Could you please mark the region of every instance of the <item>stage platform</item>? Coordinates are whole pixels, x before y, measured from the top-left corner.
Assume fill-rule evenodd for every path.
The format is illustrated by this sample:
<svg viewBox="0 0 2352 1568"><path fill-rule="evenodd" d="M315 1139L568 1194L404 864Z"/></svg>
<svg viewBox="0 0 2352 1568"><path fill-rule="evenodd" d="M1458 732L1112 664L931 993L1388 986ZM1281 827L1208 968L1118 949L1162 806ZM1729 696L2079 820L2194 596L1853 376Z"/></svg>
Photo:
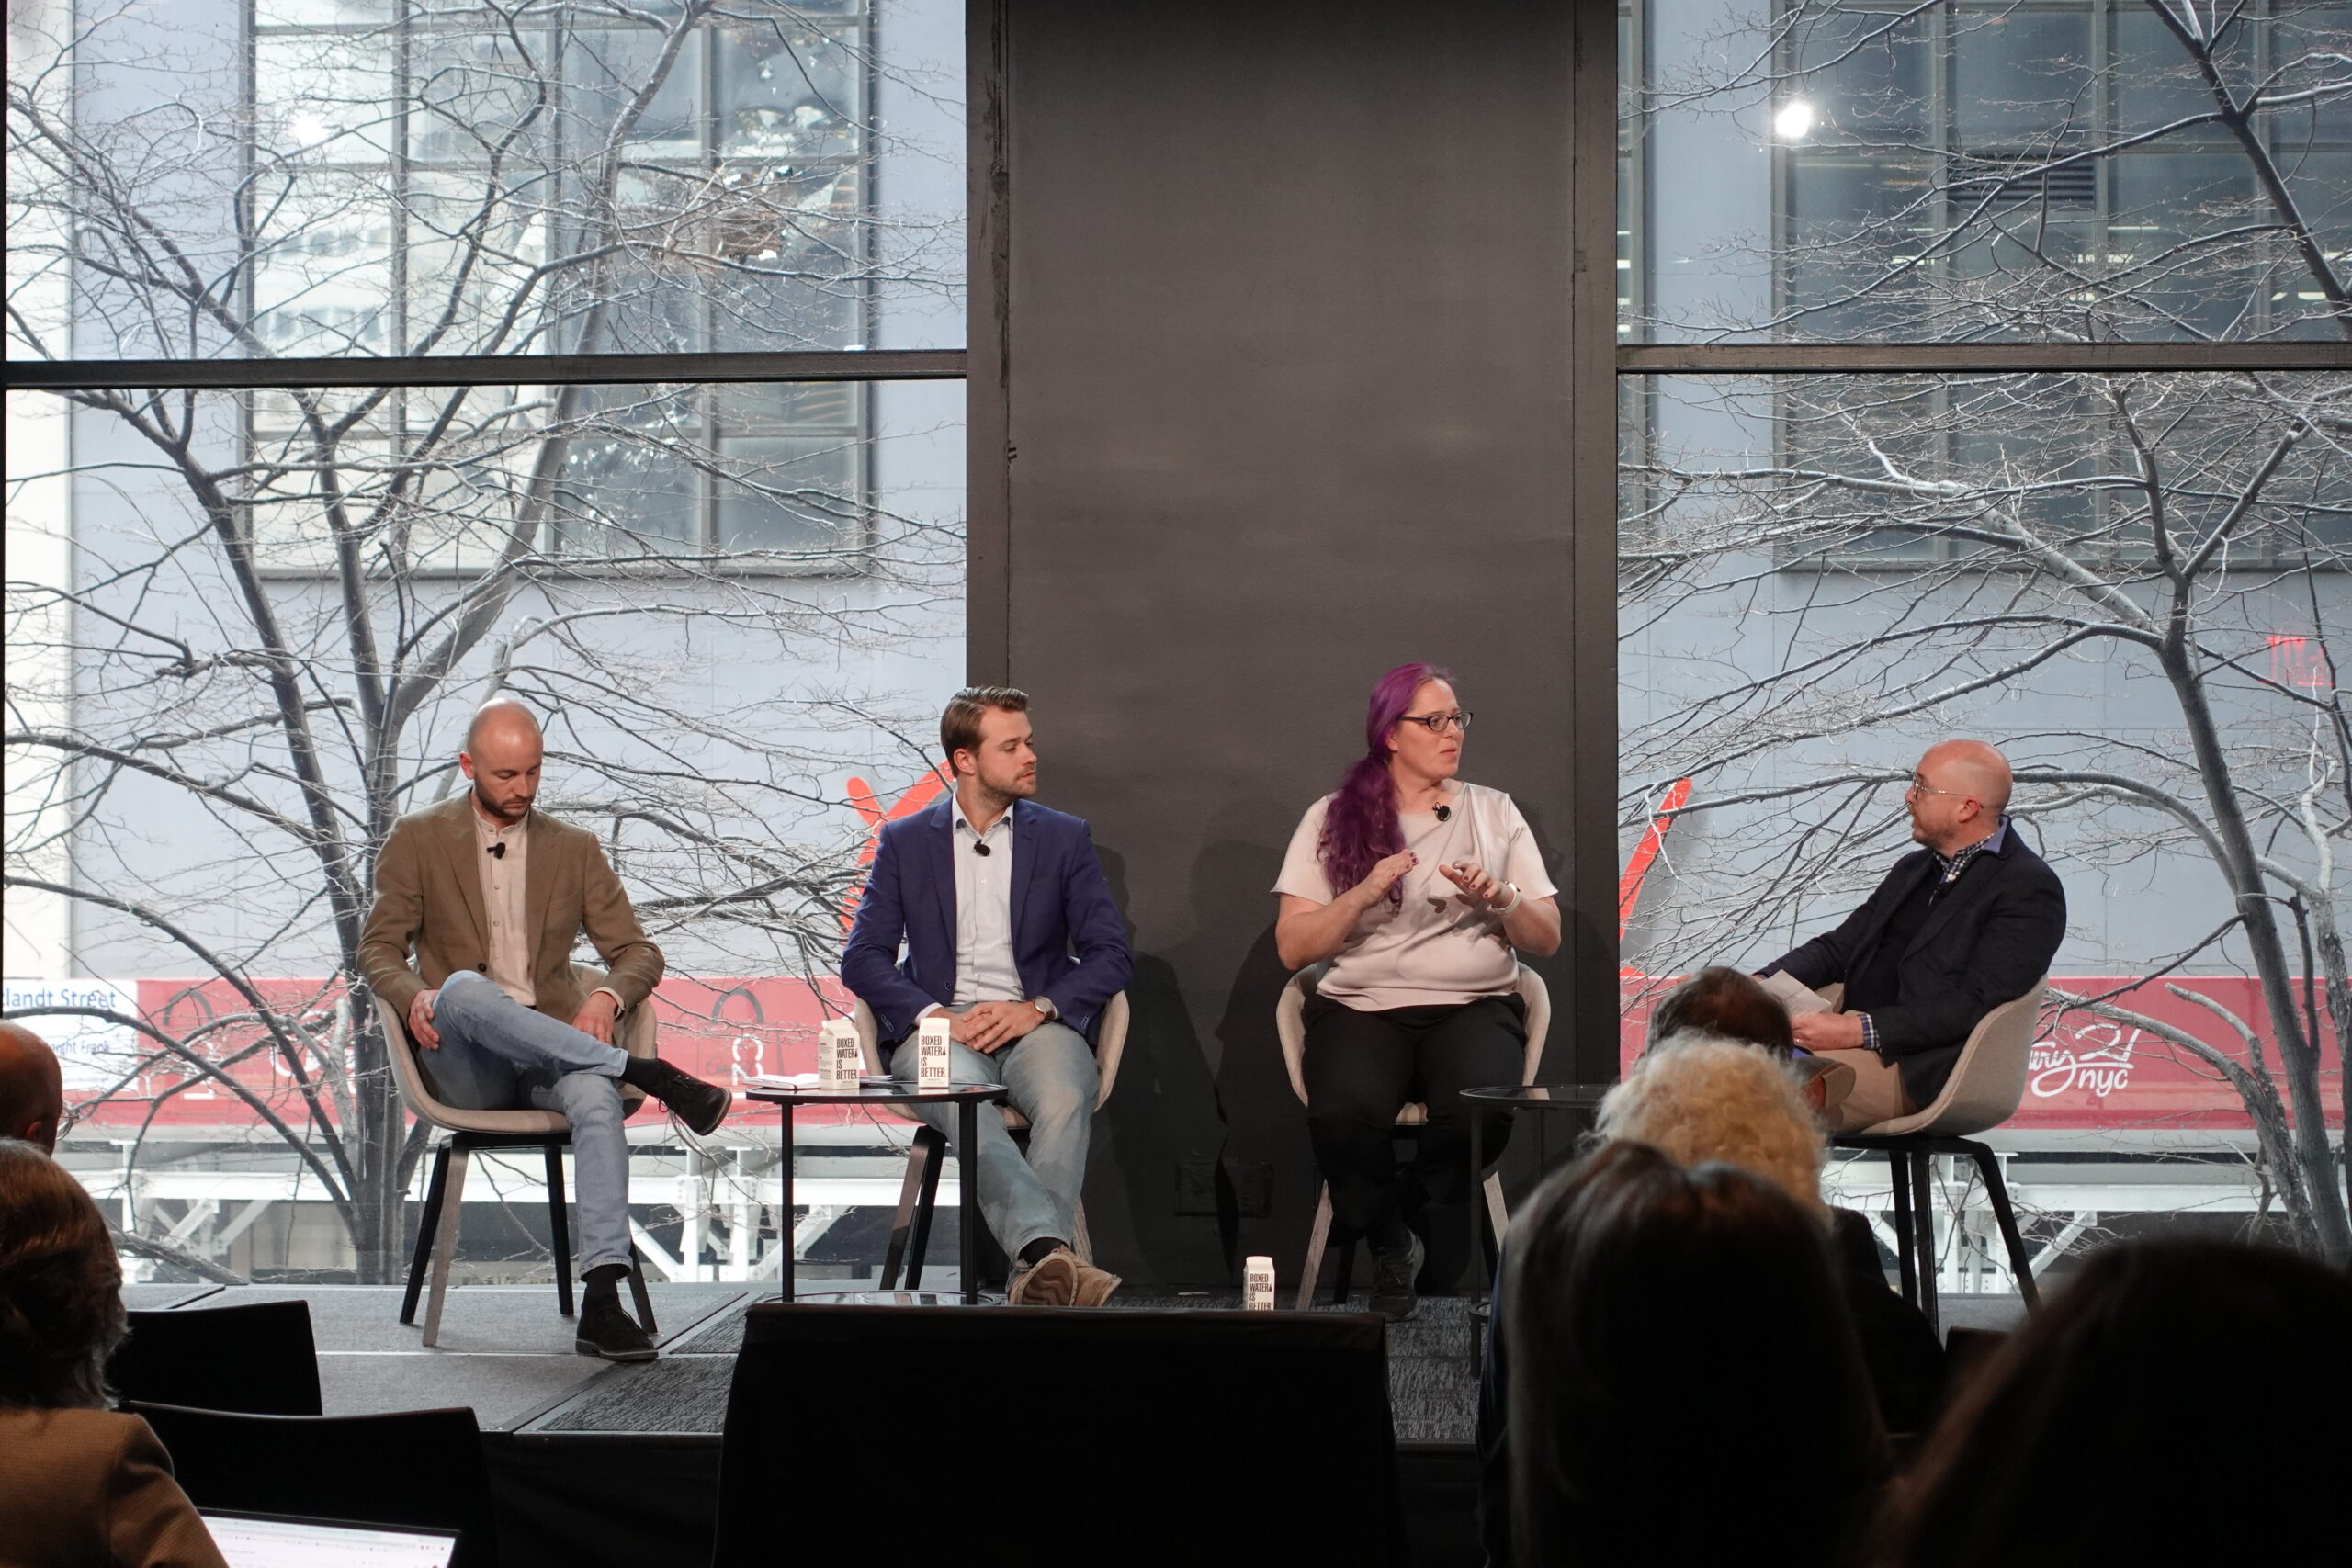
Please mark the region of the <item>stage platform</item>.
<svg viewBox="0 0 2352 1568"><path fill-rule="evenodd" d="M469 1406L483 1430L501 1511L501 1560L505 1568L575 1568L583 1562L628 1562L636 1568L704 1568L711 1544L723 1416L746 1308L775 1294L768 1284L652 1284L661 1359L618 1366L579 1355L549 1285L470 1286L449 1292L438 1348L424 1348L419 1329L399 1325L397 1287L139 1285L125 1287L126 1304L141 1310L187 1310L295 1297L309 1302L327 1414ZM1389 1380L1402 1484L1416 1562L1428 1568L1480 1562L1473 1519L1476 1478L1474 1445L1478 1372L1466 1297L1425 1298L1419 1317L1389 1330ZM2014 1296L1944 1296L1946 1326L2011 1327L2021 1311ZM1234 1293L1122 1294L1112 1309L1234 1309Z"/></svg>
<svg viewBox="0 0 2352 1568"><path fill-rule="evenodd" d="M636 1568L703 1568L711 1544L721 1428L746 1307L775 1295L767 1284L651 1284L662 1359L627 1367L578 1355L550 1286L470 1286L448 1293L438 1348L424 1348L419 1329L398 1324L398 1287L136 1285L125 1288L126 1304L140 1310L199 1310L239 1303L301 1298L309 1303L318 1348L323 1404L330 1415L466 1405L483 1428L502 1513L501 1562L507 1568L628 1561ZM1467 1298L1428 1298L1415 1321L1391 1328L1389 1374L1403 1487L1417 1561L1427 1568L1479 1562L1473 1522L1477 1374ZM1237 1308L1237 1293L1123 1294L1110 1310ZM925 1282L953 1289L953 1272Z"/></svg>

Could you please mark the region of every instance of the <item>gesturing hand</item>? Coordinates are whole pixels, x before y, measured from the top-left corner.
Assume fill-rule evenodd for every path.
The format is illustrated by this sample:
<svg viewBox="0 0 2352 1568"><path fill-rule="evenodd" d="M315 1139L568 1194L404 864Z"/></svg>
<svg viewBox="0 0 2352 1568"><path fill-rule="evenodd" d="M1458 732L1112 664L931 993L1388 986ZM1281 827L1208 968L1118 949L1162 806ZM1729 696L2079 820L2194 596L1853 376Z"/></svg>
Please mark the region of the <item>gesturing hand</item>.
<svg viewBox="0 0 2352 1568"><path fill-rule="evenodd" d="M1405 851L1379 860L1353 891L1367 910L1385 898L1396 882L1418 863L1418 857L1413 852Z"/></svg>
<svg viewBox="0 0 2352 1568"><path fill-rule="evenodd" d="M1465 860L1439 865L1439 873L1459 888L1473 904L1482 909L1510 901L1506 885L1490 875L1474 862Z"/></svg>
<svg viewBox="0 0 2352 1568"><path fill-rule="evenodd" d="M441 1040L431 1020L437 1002L437 989L425 989L418 992L410 1004L407 1015L407 1026L410 1036L416 1044L426 1050L437 1050Z"/></svg>

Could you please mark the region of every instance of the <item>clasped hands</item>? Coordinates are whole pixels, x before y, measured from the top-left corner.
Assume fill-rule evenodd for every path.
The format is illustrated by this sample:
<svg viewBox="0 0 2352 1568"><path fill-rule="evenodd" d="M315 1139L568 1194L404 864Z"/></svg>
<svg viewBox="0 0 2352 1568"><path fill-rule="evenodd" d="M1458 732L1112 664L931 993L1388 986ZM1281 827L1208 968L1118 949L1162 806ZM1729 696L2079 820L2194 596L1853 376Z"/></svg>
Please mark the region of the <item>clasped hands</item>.
<svg viewBox="0 0 2352 1568"><path fill-rule="evenodd" d="M1033 1031L1048 1020L1030 1000L1004 1001L979 1001L959 1015L948 1014L950 1039L984 1054L995 1054ZM926 1016L938 1016L942 1010Z"/></svg>

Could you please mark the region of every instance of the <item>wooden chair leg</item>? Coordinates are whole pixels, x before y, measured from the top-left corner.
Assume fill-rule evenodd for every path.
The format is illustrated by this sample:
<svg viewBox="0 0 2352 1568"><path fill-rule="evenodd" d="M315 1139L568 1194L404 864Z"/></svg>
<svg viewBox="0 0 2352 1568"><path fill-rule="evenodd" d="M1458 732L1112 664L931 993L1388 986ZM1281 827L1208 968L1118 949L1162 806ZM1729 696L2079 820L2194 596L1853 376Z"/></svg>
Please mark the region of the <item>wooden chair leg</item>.
<svg viewBox="0 0 2352 1568"><path fill-rule="evenodd" d="M1295 1303L1295 1309L1303 1311L1312 1307L1332 1221L1332 1208L1328 1182L1319 1185L1317 1206Z"/></svg>
<svg viewBox="0 0 2352 1568"><path fill-rule="evenodd" d="M657 1337L659 1332L644 1275L643 1258L633 1240L629 1247L629 1280L638 1324L650 1337Z"/></svg>
<svg viewBox="0 0 2352 1568"><path fill-rule="evenodd" d="M462 1210L462 1197L470 1152L453 1142L449 1153L448 1177L435 1239L431 1282L423 1342L427 1348L436 1346L446 1291L458 1237Z"/></svg>
<svg viewBox="0 0 2352 1568"><path fill-rule="evenodd" d="M550 1247L554 1258L560 1315L567 1319L574 1316L573 1286L571 1269L571 1249L561 1145L550 1144L545 1146L546 1185L548 1197Z"/></svg>
<svg viewBox="0 0 2352 1568"><path fill-rule="evenodd" d="M935 1211L937 1189L947 1149L946 1137L925 1125L917 1131L918 1142L928 1139L929 1150L922 1168L910 1233L906 1280L908 1289L919 1289ZM960 1172L959 1180L974 1180L973 1172Z"/></svg>
<svg viewBox="0 0 2352 1568"><path fill-rule="evenodd" d="M419 1228L406 1282L399 1320L403 1326L413 1323L418 1301L432 1256L442 1208L451 1154L451 1145L446 1141L435 1150L427 1192L419 1219Z"/></svg>
<svg viewBox="0 0 2352 1568"><path fill-rule="evenodd" d="M1488 1280L1493 1279L1509 1221L1504 1191L1498 1171L1489 1171L1482 1183L1488 1225L1486 1256L1486 1273Z"/></svg>
<svg viewBox="0 0 2352 1568"><path fill-rule="evenodd" d="M880 1287L887 1292L897 1288L917 1209L922 1177L922 1168L932 1157L932 1145L922 1135L926 1129L919 1127L911 1143L903 1172L901 1191L895 1213L880 1280Z"/></svg>
<svg viewBox="0 0 2352 1568"><path fill-rule="evenodd" d="M2030 1311L2039 1306L2039 1292L1996 1155L1988 1146L1977 1142L1966 1145L1984 1182L2024 1304Z"/></svg>

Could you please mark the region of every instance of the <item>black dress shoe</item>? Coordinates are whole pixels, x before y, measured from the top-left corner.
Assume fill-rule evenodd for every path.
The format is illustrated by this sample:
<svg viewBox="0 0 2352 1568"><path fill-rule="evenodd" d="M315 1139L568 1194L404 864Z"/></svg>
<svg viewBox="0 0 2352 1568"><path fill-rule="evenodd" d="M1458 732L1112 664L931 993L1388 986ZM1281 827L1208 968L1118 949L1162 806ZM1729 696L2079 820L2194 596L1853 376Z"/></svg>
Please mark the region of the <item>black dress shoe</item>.
<svg viewBox="0 0 2352 1568"><path fill-rule="evenodd" d="M646 1090L662 1102L684 1125L698 1135L709 1135L721 1124L731 1104L732 1094L725 1088L701 1080L665 1062L654 1062L647 1075Z"/></svg>
<svg viewBox="0 0 2352 1568"><path fill-rule="evenodd" d="M621 1308L616 1296L599 1296L583 1302L577 1326L575 1347L579 1353L622 1362L650 1361L659 1355L648 1334Z"/></svg>
<svg viewBox="0 0 2352 1568"><path fill-rule="evenodd" d="M1418 1313L1416 1280L1427 1255L1420 1237L1408 1234L1408 1246L1385 1249L1374 1248L1376 1274L1367 1308L1393 1322L1408 1321Z"/></svg>

